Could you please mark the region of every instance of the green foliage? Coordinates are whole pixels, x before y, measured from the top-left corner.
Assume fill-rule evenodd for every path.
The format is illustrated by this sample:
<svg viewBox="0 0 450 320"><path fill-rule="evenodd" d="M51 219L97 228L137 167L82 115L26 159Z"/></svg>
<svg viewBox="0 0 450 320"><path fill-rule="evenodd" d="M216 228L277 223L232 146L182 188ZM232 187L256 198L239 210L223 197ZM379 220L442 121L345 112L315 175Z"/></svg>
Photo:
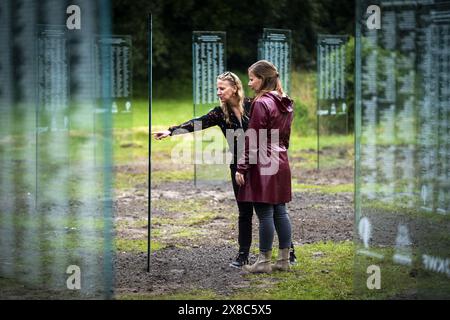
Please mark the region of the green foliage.
<svg viewBox="0 0 450 320"><path fill-rule="evenodd" d="M292 82L290 96L293 98L295 105L293 127L293 132L302 136L315 134L316 130L317 119L316 116L316 71L311 71L302 70L300 71L294 71L291 76Z"/></svg>
<svg viewBox="0 0 450 320"><path fill-rule="evenodd" d="M337 193L344 193L342 192L350 193L354 191L354 187L353 184L349 184L329 185L311 185L305 184L293 183L292 187L294 192L304 192L308 191L309 192L330 193L334 194Z"/></svg>
<svg viewBox="0 0 450 320"><path fill-rule="evenodd" d="M172 213L180 215L178 218L165 218L165 223L169 223L184 226L194 226L209 222L211 222L217 215L216 213L207 211L204 209L207 208L207 201L203 199L187 199L189 200L183 199L179 200L175 199L157 199L152 201L152 210L161 210L167 213Z"/></svg>
<svg viewBox="0 0 450 320"><path fill-rule="evenodd" d="M163 0L136 1L132 5L127 0L113 0L113 33L118 34L127 34L133 37L133 51L132 58L134 95L143 97L147 95L148 79L147 68L148 12L153 14L152 40L154 93L156 97L168 97L173 95L173 89L176 88L176 96L186 98L191 90L192 56L191 43L193 30L227 31L227 68L233 70L244 70L257 59L257 41L264 28L292 29L293 69L305 68L310 69L315 66L315 43L317 33L340 34L353 33L354 1L342 0L309 0L295 1L281 0L277 1L263 0L257 3L237 0L222 1L218 0Z"/></svg>
<svg viewBox="0 0 450 320"><path fill-rule="evenodd" d="M411 276L411 267L400 265L393 263L391 259L384 259L382 260L362 255L358 253L355 258L354 271L354 291L358 299L381 299L391 299L410 292L416 290L418 283L417 277ZM370 274L367 273L367 267L371 265L376 265L380 267L381 275L381 289L369 290L367 287L367 280ZM370 250L391 258L395 253L394 248L388 247L375 247Z"/></svg>
<svg viewBox="0 0 450 320"><path fill-rule="evenodd" d="M297 134L295 132L291 136L289 152L290 150L290 157L301 157L301 160L316 161L317 159L317 135L313 135L303 136ZM351 150L354 142L354 135L338 135L330 136L320 136L320 146L322 151L330 152L334 150Z"/></svg>
<svg viewBox="0 0 450 320"><path fill-rule="evenodd" d="M277 274L280 278L279 283L274 287L262 292L258 293L254 296L250 295L252 299L260 299L265 297L272 299L292 299L296 300L317 299L352 299L352 284L353 266L354 248L353 243L349 242L336 243L332 242L321 242L315 244L300 246L297 251L298 265L289 273L278 272ZM246 297L238 294L238 298L244 298Z"/></svg>
<svg viewBox="0 0 450 320"><path fill-rule="evenodd" d="M147 247L148 243L147 239L132 239L116 238L115 240L116 250L120 252L147 252ZM152 252L163 249L164 245L158 242L152 241L151 242L151 252Z"/></svg>
<svg viewBox="0 0 450 320"><path fill-rule="evenodd" d="M355 100L355 94L354 96L355 88L355 54L355 37L350 37L346 45L346 91L348 111L349 117L348 121L349 127L349 132L353 132L354 128L354 122Z"/></svg>
<svg viewBox="0 0 450 320"><path fill-rule="evenodd" d="M136 173L120 172L116 172L114 178L114 184L116 189L121 190L128 190L133 189L138 187L136 186L142 185L146 183L148 179L148 174L146 173Z"/></svg>
<svg viewBox="0 0 450 320"><path fill-rule="evenodd" d="M174 181L189 180L193 179L193 173L194 175L193 169L189 169L185 170L171 170L170 172L164 171L158 171L152 172L152 182L165 182Z"/></svg>

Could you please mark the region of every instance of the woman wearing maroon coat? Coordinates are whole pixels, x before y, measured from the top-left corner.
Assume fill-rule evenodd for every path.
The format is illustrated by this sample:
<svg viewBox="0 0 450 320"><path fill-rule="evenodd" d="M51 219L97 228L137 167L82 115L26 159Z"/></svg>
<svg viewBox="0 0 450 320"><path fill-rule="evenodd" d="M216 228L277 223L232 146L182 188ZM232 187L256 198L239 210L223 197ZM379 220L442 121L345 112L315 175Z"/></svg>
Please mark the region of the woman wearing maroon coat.
<svg viewBox="0 0 450 320"><path fill-rule="evenodd" d="M240 186L238 197L239 202L253 202L259 221L259 245L260 253L256 262L252 265L244 265L244 270L251 272L270 272L274 270L289 271L289 249L291 245L291 223L284 203L291 201L291 175L287 153L293 117L293 102L283 91L276 67L268 61L260 60L248 68L249 80L249 86L255 91L256 96L252 104L249 126L246 134L247 138L245 151L238 164L236 175L236 181ZM275 229L279 240L279 254L275 265L270 264Z"/></svg>

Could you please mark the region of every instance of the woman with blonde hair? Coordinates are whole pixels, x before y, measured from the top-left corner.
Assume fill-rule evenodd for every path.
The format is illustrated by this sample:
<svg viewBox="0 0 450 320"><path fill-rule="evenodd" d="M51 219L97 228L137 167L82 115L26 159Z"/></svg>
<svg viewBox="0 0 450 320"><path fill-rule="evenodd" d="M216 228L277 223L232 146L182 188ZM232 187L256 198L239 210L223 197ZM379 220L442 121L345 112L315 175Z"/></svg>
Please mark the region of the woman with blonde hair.
<svg viewBox="0 0 450 320"><path fill-rule="evenodd" d="M171 136L195 131L193 130L198 128L193 123L201 123L201 130L214 126L219 126L225 137L234 139L234 141L228 141L234 159L230 165L231 176L235 197L237 197L239 187L235 180L235 175L237 167L238 141L240 137L247 130L249 119L248 115L251 103L251 99L245 99L242 83L238 76L231 72L227 71L217 77L217 92L220 102L220 106L215 107L205 115L190 120L180 125L170 127L169 129L154 133L156 139L159 140ZM236 258L230 265L230 266L239 268L248 263L248 257L252 239L252 227L253 205L247 202L243 203L237 201L239 211L238 228L238 232L239 252ZM233 135L226 136L228 130L232 130Z"/></svg>
<svg viewBox="0 0 450 320"><path fill-rule="evenodd" d="M260 252L257 261L252 265L245 265L243 269L252 273L262 272L267 273L273 270L289 271L289 249L291 245L291 225L285 204L291 200L291 175L287 151L289 146L290 135L293 118L293 101L284 93L277 69L273 64L265 60L261 60L248 67L249 85L255 93L255 98L252 103L248 130L255 130L258 139L256 143L246 143L244 153L238 164L236 175L236 182L240 187L237 200L243 203L252 203L259 220L259 248ZM275 229L279 240L279 249L278 258L275 264L270 265Z"/></svg>

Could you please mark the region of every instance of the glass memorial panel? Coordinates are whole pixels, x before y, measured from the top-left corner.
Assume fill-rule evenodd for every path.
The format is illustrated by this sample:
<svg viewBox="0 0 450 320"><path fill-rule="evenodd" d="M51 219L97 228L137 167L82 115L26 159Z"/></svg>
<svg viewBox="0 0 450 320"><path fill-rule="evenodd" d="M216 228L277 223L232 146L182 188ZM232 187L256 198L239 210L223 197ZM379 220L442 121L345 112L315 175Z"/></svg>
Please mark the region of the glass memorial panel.
<svg viewBox="0 0 450 320"><path fill-rule="evenodd" d="M342 35L319 35L317 45L317 89L317 159L317 167L332 165L341 165L346 166L353 160L349 158L349 153L340 152L340 150L336 153L325 152L325 149L321 150L321 137L325 138L334 135L348 135L348 121L349 117L348 110L348 104L346 82L347 76L346 63L347 59L346 48L348 41L348 36Z"/></svg>
<svg viewBox="0 0 450 320"><path fill-rule="evenodd" d="M97 4L87 0L73 1L73 5L82 7L85 13L81 29L70 29L66 23L68 17L66 3L58 0L28 1L19 5L16 1L7 0L0 2L0 75L1 79L0 90L0 259L0 297L6 299L17 297L25 299L89 299L110 298L113 293L112 272L112 180L111 115L107 112L96 119L96 110L107 108L109 104L106 98L96 99L95 92L93 41L95 34L108 34L110 23L109 1L102 1ZM104 73L100 81L103 92L110 91L110 77ZM104 62L108 53L101 49L100 60Z"/></svg>
<svg viewBox="0 0 450 320"><path fill-rule="evenodd" d="M134 114L133 110L132 87L132 40L130 35L96 35L93 41L94 55L94 66L95 96L100 107L96 109L95 116L95 123L103 121L104 113L107 112L111 114L111 120L113 124L113 150L115 165L115 169L114 173L119 184L129 175L129 164L134 161L134 151L137 146L134 142L133 118ZM110 90L106 92L102 88L104 79L108 79ZM107 100L110 106L100 103Z"/></svg>
<svg viewBox="0 0 450 320"><path fill-rule="evenodd" d="M112 99L111 112L114 114L131 114L132 108L131 98L132 90L131 57L132 41L131 36L97 36L95 41L96 69L96 97L110 98ZM103 72L110 74L111 88L110 97L105 97L101 90L101 84L103 76ZM110 60L106 65L102 65L101 60L100 51L102 47L107 50ZM104 69L101 68L108 68L108 70Z"/></svg>
<svg viewBox="0 0 450 320"><path fill-rule="evenodd" d="M442 1L358 1L356 33L356 189L355 197L356 213L355 221L357 253L355 257L355 290L358 296L378 299L395 298L429 298L448 299L450 295L450 271L448 262L450 258L449 161L449 75L450 3Z"/></svg>
<svg viewBox="0 0 450 320"><path fill-rule="evenodd" d="M193 83L194 117L199 117L206 114L213 108L220 105L217 95L217 76L226 71L226 32L194 31L192 47L193 51ZM193 124L196 126L193 143L194 149L194 178L196 186L203 184L214 184L229 180L229 170L228 166L231 160L231 155L228 150L228 145L220 129L217 127L210 128L204 131L200 131L201 127L201 122Z"/></svg>
<svg viewBox="0 0 450 320"><path fill-rule="evenodd" d="M291 30L281 29L276 29L264 28L262 38L258 40L258 60L264 59L270 61L277 67L282 83L283 88L288 94L290 93L291 73L291 62L292 56L291 52L292 42L292 34Z"/></svg>

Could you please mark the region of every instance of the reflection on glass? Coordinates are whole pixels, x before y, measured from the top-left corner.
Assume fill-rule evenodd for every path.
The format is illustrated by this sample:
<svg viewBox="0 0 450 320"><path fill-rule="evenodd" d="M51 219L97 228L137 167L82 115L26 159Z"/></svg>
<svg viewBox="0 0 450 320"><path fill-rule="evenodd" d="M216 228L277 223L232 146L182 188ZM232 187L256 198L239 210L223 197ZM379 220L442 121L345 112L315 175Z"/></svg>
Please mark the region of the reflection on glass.
<svg viewBox="0 0 450 320"><path fill-rule="evenodd" d="M373 298L450 298L450 287L448 261L450 257L450 242L448 237L450 229L449 176L449 141L450 61L450 3L442 1L418 1L407 3L388 1L358 1L356 46L357 54L356 92L357 104L357 146L356 195L356 224L370 224L372 233L368 241L357 235L356 241L359 246L355 260L355 289L358 294ZM369 290L367 284L367 268L371 265L379 265L383 284L380 290ZM370 27L365 21L372 18L381 19L380 29ZM374 11L366 10L370 5L377 5L381 8L379 18Z"/></svg>
<svg viewBox="0 0 450 320"><path fill-rule="evenodd" d="M93 89L97 87L92 72L98 62L93 56L94 35L108 33L109 1L92 2L87 0L73 1L72 4L81 6L85 14L81 30L69 30L66 26L66 2L57 0L35 1L19 1L5 0L0 2L0 122L0 282L2 299L17 296L24 298L110 298L112 293L111 174L111 115L96 116L95 111L110 105L107 98L96 99ZM110 75L103 74L96 82L104 92L112 91ZM104 61L108 53L102 52L99 61Z"/></svg>

